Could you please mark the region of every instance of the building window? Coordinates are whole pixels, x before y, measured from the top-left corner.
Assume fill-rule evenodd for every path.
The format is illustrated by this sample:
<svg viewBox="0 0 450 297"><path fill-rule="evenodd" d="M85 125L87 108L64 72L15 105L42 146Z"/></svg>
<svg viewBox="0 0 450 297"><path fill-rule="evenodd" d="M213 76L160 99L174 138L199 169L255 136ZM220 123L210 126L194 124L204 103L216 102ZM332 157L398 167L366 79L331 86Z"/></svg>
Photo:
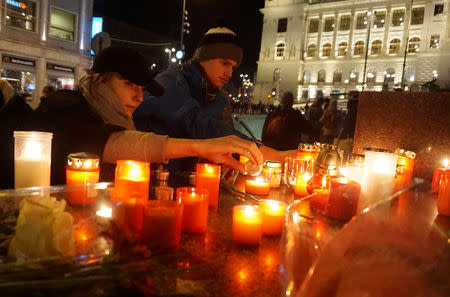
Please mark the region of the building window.
<svg viewBox="0 0 450 297"><path fill-rule="evenodd" d="M354 54L356 56L365 54L364 53L364 45L365 47L364 41L359 41L355 43Z"/></svg>
<svg viewBox="0 0 450 297"><path fill-rule="evenodd" d="M351 72L349 77L350 79L349 78L349 83L354 85L357 84L358 80L358 72Z"/></svg>
<svg viewBox="0 0 450 297"><path fill-rule="evenodd" d="M367 73L367 77L366 82L368 84L375 84L376 80L376 72L374 71L370 71Z"/></svg>
<svg viewBox="0 0 450 297"><path fill-rule="evenodd" d="M335 72L334 70L333 77L333 83L338 84L342 82L342 72L338 70L336 70Z"/></svg>
<svg viewBox="0 0 450 297"><path fill-rule="evenodd" d="M382 11L380 12L376 12L375 14L375 18L373 26L375 29L379 28L383 28L385 24L385 22L386 12Z"/></svg>
<svg viewBox="0 0 450 297"><path fill-rule="evenodd" d="M53 7L51 9L50 26L49 35L55 37L72 41L74 41L75 37L76 19L76 15Z"/></svg>
<svg viewBox="0 0 450 297"><path fill-rule="evenodd" d="M444 4L436 4L434 8L434 16L442 16L443 14L444 8Z"/></svg>
<svg viewBox="0 0 450 297"><path fill-rule="evenodd" d="M319 24L319 20L317 19L311 19L309 25L308 33L316 33L318 32Z"/></svg>
<svg viewBox="0 0 450 297"><path fill-rule="evenodd" d="M371 51L371 55L379 55L381 53L382 41L380 40L376 40L372 42Z"/></svg>
<svg viewBox="0 0 450 297"><path fill-rule="evenodd" d="M25 30L31 31L35 32L36 20L36 3L31 1L6 1L6 24L9 26Z"/></svg>
<svg viewBox="0 0 450 297"><path fill-rule="evenodd" d="M347 48L348 46L347 42L343 42L339 43L338 47L338 51L337 56L346 56L347 52Z"/></svg>
<svg viewBox="0 0 450 297"><path fill-rule="evenodd" d="M341 16L340 20L339 29L341 31L345 31L350 29L351 17L350 15L344 15L346 16Z"/></svg>
<svg viewBox="0 0 450 297"><path fill-rule="evenodd" d="M315 57L316 55L317 48L316 44L310 44L307 49L307 57Z"/></svg>
<svg viewBox="0 0 450 297"><path fill-rule="evenodd" d="M309 84L310 82L311 74L310 70L305 70L303 76L303 83L305 84Z"/></svg>
<svg viewBox="0 0 450 297"><path fill-rule="evenodd" d="M439 42L440 38L440 35L438 34L433 34L432 36L431 34L430 44L430 48L439 48L440 46Z"/></svg>
<svg viewBox="0 0 450 297"><path fill-rule="evenodd" d="M329 57L331 54L331 44L329 43L327 43L322 46L322 56L325 57Z"/></svg>
<svg viewBox="0 0 450 297"><path fill-rule="evenodd" d="M392 18L392 26L400 26L404 25L404 19L405 11L403 10L394 10Z"/></svg>
<svg viewBox="0 0 450 297"><path fill-rule="evenodd" d="M367 23L366 14L358 14L357 16L356 25L356 29L366 29L367 27Z"/></svg>
<svg viewBox="0 0 450 297"><path fill-rule="evenodd" d="M278 82L280 80L281 76L281 72L279 68L275 68L273 72L273 82Z"/></svg>
<svg viewBox="0 0 450 297"><path fill-rule="evenodd" d="M424 7L420 7L418 8L413 8L412 10L412 14L411 25L418 25L423 24L424 18Z"/></svg>
<svg viewBox="0 0 450 297"><path fill-rule="evenodd" d="M334 31L335 23L335 18L333 17L328 17L325 19L324 28L324 32L330 32Z"/></svg>
<svg viewBox="0 0 450 297"><path fill-rule="evenodd" d="M389 54L399 54L400 48L400 39L395 38L390 41L389 52Z"/></svg>
<svg viewBox="0 0 450 297"><path fill-rule="evenodd" d="M420 46L420 41L421 41L419 37L414 37L409 40L408 49L408 53L414 53L419 52Z"/></svg>
<svg viewBox="0 0 450 297"><path fill-rule="evenodd" d="M283 33L287 31L287 25L288 19L286 18L280 18L282 19L278 19L278 28L277 32L279 33Z"/></svg>
<svg viewBox="0 0 450 297"><path fill-rule="evenodd" d="M325 69L324 71L323 69L319 71L318 74L318 78L317 82L320 83L325 83L326 74Z"/></svg>
<svg viewBox="0 0 450 297"><path fill-rule="evenodd" d="M284 57L285 49L285 45L284 43L280 43L276 45L276 50L275 57L278 58L282 58Z"/></svg>
<svg viewBox="0 0 450 297"><path fill-rule="evenodd" d="M384 73L384 80L383 85L390 85L394 84L395 80L395 70L392 68L388 68Z"/></svg>

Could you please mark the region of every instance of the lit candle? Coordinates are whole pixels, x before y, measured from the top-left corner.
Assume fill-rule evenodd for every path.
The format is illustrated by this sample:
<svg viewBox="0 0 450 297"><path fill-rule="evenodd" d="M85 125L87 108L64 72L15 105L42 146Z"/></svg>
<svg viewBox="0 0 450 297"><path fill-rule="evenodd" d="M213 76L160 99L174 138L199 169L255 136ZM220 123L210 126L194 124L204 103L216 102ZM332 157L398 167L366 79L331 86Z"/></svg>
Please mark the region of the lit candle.
<svg viewBox="0 0 450 297"><path fill-rule="evenodd" d="M112 220L117 226L123 236L128 239L139 239L143 228L143 214L145 203L142 199L132 199L124 200L122 199L118 200L112 195L113 208L112 206Z"/></svg>
<svg viewBox="0 0 450 297"><path fill-rule="evenodd" d="M115 173L115 183L114 192L117 199L125 201L129 199L133 199L145 201L148 200L149 188L150 170L149 163L129 160L118 160L117 163Z"/></svg>
<svg viewBox="0 0 450 297"><path fill-rule="evenodd" d="M447 170L441 174L441 176L438 195L438 213L442 215L449 216L450 216L450 170Z"/></svg>
<svg viewBox="0 0 450 297"><path fill-rule="evenodd" d="M278 161L266 160L262 170L262 176L269 182L270 186L271 187L275 188L280 187L281 181L281 177L282 171L281 166L281 162Z"/></svg>
<svg viewBox="0 0 450 297"><path fill-rule="evenodd" d="M95 155L84 153L76 153L72 154L69 154L66 166L66 185L83 185L85 186L92 183L98 183L100 170L99 165L99 158ZM67 200L70 204L79 205L88 205L94 203L97 198L97 192L94 190L90 190L86 187L69 190L67 191Z"/></svg>
<svg viewBox="0 0 450 297"><path fill-rule="evenodd" d="M434 169L433 174L431 189L431 192L434 193L438 193L440 180L442 174L446 171L450 171L449 162L447 158L443 161L443 163L444 167Z"/></svg>
<svg viewBox="0 0 450 297"><path fill-rule="evenodd" d="M143 221L142 239L145 244L147 244L150 248L165 251L174 251L178 250L181 233L183 207L181 201L177 199L176 201L160 200L148 200L144 210Z"/></svg>
<svg viewBox="0 0 450 297"><path fill-rule="evenodd" d="M14 131L14 137L15 141L14 150L14 162L15 188L34 187L46 187L50 186L51 147L52 133L29 131Z"/></svg>
<svg viewBox="0 0 450 297"><path fill-rule="evenodd" d="M316 210L321 210L321 211L325 210L325 209L327 202L329 193L328 186L327 175L323 175L322 182L322 188L320 189L314 189L313 192L317 194L311 198L310 201L310 208Z"/></svg>
<svg viewBox="0 0 450 297"><path fill-rule="evenodd" d="M257 206L242 205L238 205L233 207L233 216L232 235L232 239L234 243L249 245L259 245L261 240L262 216Z"/></svg>
<svg viewBox="0 0 450 297"><path fill-rule="evenodd" d="M382 152L368 151L365 154L365 164L363 177L363 181L361 185L361 193L358 205L358 212L359 212L372 205L387 198L392 194L395 175L396 174L397 158L396 154Z"/></svg>
<svg viewBox="0 0 450 297"><path fill-rule="evenodd" d="M196 186L208 190L209 195L208 199L209 207L217 208L218 204L220 178L221 166L216 164L197 163L196 168Z"/></svg>
<svg viewBox="0 0 450 297"><path fill-rule="evenodd" d="M393 191L394 193L407 186L411 183L412 178L413 174L414 166L415 153L410 151L406 151L403 149L396 149L395 154L399 155L398 156L396 173L394 181L394 187Z"/></svg>
<svg viewBox="0 0 450 297"><path fill-rule="evenodd" d="M360 194L361 188L360 184L348 178L335 178L330 180L330 184L329 193L326 206L326 215L332 218L343 220L348 220L353 217L356 213Z"/></svg>
<svg viewBox="0 0 450 297"><path fill-rule="evenodd" d="M245 189L246 193L257 195L268 195L270 191L270 186L269 182L266 182L263 177L260 176L255 179L251 180L246 180L245 185Z"/></svg>
<svg viewBox="0 0 450 297"><path fill-rule="evenodd" d="M360 184L362 183L362 179L364 171L365 157L364 155L358 154L350 154L347 159L345 171L345 174L341 171L345 177L348 177L357 182Z"/></svg>
<svg viewBox="0 0 450 297"><path fill-rule="evenodd" d="M262 233L266 235L280 235L284 224L284 218L286 207L285 203L280 201L264 199L259 200L259 204L262 214Z"/></svg>
<svg viewBox="0 0 450 297"><path fill-rule="evenodd" d="M313 176L313 159L304 159L296 158L294 162L295 180L294 193L296 197L303 197L309 195L307 188L308 182Z"/></svg>
<svg viewBox="0 0 450 297"><path fill-rule="evenodd" d="M299 159L311 159L314 165L315 160L317 159L320 152L320 146L311 144L300 143L297 149L297 153L296 154Z"/></svg>
<svg viewBox="0 0 450 297"><path fill-rule="evenodd" d="M181 200L183 205L183 209L182 230L186 232L197 233L205 233L207 228L208 206L208 192L206 189L190 187L183 187L177 189L177 200Z"/></svg>
<svg viewBox="0 0 450 297"><path fill-rule="evenodd" d="M239 161L241 162L239 163L246 164L249 160L246 156L240 155L240 156Z"/></svg>

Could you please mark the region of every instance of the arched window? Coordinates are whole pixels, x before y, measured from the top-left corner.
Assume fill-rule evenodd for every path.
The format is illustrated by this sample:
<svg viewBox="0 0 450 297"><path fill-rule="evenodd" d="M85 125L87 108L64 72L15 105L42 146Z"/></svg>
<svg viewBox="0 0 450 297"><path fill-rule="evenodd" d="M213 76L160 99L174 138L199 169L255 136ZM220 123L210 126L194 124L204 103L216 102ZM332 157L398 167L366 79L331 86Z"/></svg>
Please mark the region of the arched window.
<svg viewBox="0 0 450 297"><path fill-rule="evenodd" d="M342 72L338 70L335 70L333 74L333 83L338 84L342 82Z"/></svg>
<svg viewBox="0 0 450 297"><path fill-rule="evenodd" d="M390 41L389 52L389 54L399 54L400 50L400 39L396 38Z"/></svg>
<svg viewBox="0 0 450 297"><path fill-rule="evenodd" d="M318 73L318 77L317 82L320 83L324 83L326 78L326 73L324 69L320 70Z"/></svg>
<svg viewBox="0 0 450 297"><path fill-rule="evenodd" d="M305 70L303 74L303 84L309 84L310 82L311 77L311 73L310 70Z"/></svg>
<svg viewBox="0 0 450 297"><path fill-rule="evenodd" d="M347 52L347 48L348 46L347 42L343 41L344 42L340 42L338 46L338 51L337 56L346 56Z"/></svg>
<svg viewBox="0 0 450 297"><path fill-rule="evenodd" d="M354 85L358 83L358 72L352 71L349 76L350 79L349 80L350 84Z"/></svg>
<svg viewBox="0 0 450 297"><path fill-rule="evenodd" d="M308 44L307 51L307 57L314 57L316 56L317 48L316 44L310 44L309 46Z"/></svg>
<svg viewBox="0 0 450 297"><path fill-rule="evenodd" d="M276 53L275 57L278 58L282 58L284 57L285 49L285 44L283 43L279 43L278 45L277 43L276 49Z"/></svg>
<svg viewBox="0 0 450 297"><path fill-rule="evenodd" d="M329 57L331 53L331 44L329 43L325 43L322 47L322 56L325 57Z"/></svg>
<svg viewBox="0 0 450 297"><path fill-rule="evenodd" d="M354 51L354 55L358 56L359 55L363 55L364 53L364 48L365 46L364 41L357 41L355 44Z"/></svg>
<svg viewBox="0 0 450 297"><path fill-rule="evenodd" d="M418 37L414 37L410 38L408 46L408 53L414 53L419 52L421 39Z"/></svg>
<svg viewBox="0 0 450 297"><path fill-rule="evenodd" d="M380 40L376 40L372 42L371 53L371 55L379 55L381 53L382 41Z"/></svg>

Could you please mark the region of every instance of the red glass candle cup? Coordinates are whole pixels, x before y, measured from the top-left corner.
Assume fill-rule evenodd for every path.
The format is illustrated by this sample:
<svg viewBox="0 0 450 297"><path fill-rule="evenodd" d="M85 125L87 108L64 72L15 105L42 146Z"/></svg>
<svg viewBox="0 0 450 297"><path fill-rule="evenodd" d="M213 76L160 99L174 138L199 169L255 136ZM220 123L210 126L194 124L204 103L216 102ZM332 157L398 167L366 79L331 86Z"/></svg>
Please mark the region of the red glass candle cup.
<svg viewBox="0 0 450 297"><path fill-rule="evenodd" d="M100 170L99 163L99 157L95 155L82 152L78 153L69 154L67 158L66 171L66 184L70 186L73 185L82 185L86 186L92 183L98 183ZM97 192L87 187L79 187L75 189L70 189L67 193L67 201L73 205L83 205L81 206L89 205L95 202L97 198Z"/></svg>
<svg viewBox="0 0 450 297"><path fill-rule="evenodd" d="M438 213L442 215L449 216L450 216L450 170L447 171L443 173L442 173L440 181L438 196Z"/></svg>
<svg viewBox="0 0 450 297"><path fill-rule="evenodd" d="M208 190L209 196L208 198L209 202L209 207L214 207L215 209L218 205L219 190L220 180L220 176L221 166L216 164L197 163L196 166L196 186Z"/></svg>
<svg viewBox="0 0 450 297"><path fill-rule="evenodd" d="M116 199L120 200L125 201L129 199L134 199L143 201L147 201L149 193L150 169L150 164L146 162L142 162L130 160L118 160L117 163L115 173L115 186L114 191Z"/></svg>
<svg viewBox="0 0 450 297"><path fill-rule="evenodd" d="M206 189L191 187L183 187L177 189L176 198L177 200L181 200L183 207L182 229L184 232L199 233L205 233L207 229L208 207L208 192Z"/></svg>
<svg viewBox="0 0 450 297"><path fill-rule="evenodd" d="M348 220L356 215L358 204L361 188L360 184L348 178L335 178L330 180L330 185L326 208L326 215L332 218L343 220Z"/></svg>

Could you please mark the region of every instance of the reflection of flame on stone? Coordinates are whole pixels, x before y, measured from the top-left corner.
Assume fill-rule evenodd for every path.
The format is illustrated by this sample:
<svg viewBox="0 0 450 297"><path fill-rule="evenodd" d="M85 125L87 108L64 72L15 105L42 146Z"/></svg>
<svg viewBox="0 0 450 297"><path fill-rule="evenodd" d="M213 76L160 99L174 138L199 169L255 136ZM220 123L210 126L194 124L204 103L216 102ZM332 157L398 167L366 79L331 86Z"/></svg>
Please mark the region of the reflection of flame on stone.
<svg viewBox="0 0 450 297"><path fill-rule="evenodd" d="M108 218L111 218L112 214L112 209L110 207L102 206L101 206L100 210L99 210L96 212L97 216Z"/></svg>

